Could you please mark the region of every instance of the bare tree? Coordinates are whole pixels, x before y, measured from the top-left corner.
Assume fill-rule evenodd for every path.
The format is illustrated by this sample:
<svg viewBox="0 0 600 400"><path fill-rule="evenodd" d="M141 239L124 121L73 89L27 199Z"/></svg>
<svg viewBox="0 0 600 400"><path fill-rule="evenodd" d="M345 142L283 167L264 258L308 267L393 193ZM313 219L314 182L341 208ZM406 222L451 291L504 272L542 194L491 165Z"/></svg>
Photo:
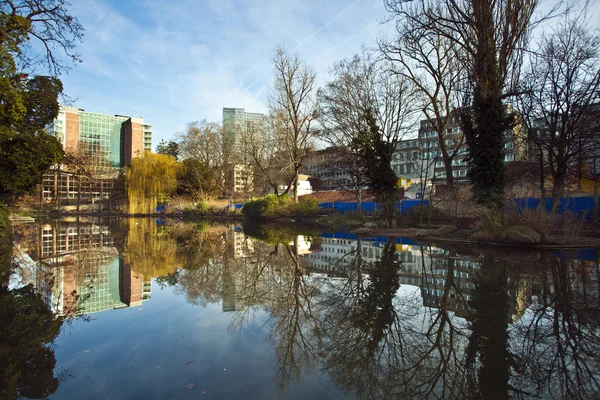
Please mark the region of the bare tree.
<svg viewBox="0 0 600 400"><path fill-rule="evenodd" d="M269 115L266 119L265 124L259 125L254 124L248 127L246 134L246 150L250 165L253 166L255 174L255 191L268 187L272 189L276 195L278 195L280 186L284 183L289 182L293 174L292 167L284 155L281 149L282 145L281 129L278 129L278 122L277 117L273 115Z"/></svg>
<svg viewBox="0 0 600 400"><path fill-rule="evenodd" d="M222 129L220 124L203 120L200 122L196 121L188 124L185 132L177 134L177 139L182 157L196 159L206 165L212 167L222 166L223 160L223 153L224 155Z"/></svg>
<svg viewBox="0 0 600 400"><path fill-rule="evenodd" d="M420 0L413 2L398 0L384 0L387 9L399 23L408 23L417 31L424 35L432 34L449 40L461 53L460 60L472 84L469 93L471 100L471 109L463 113L462 124L469 151L470 168L469 177L473 185L474 200L480 205L501 209L503 202L504 178L503 150L504 144L504 132L514 124L513 118L504 109L503 101L508 95L512 95L517 84L524 50L527 44L530 31L539 21L534 21L534 14L540 5L540 0Z"/></svg>
<svg viewBox="0 0 600 400"><path fill-rule="evenodd" d="M327 83L325 87L319 91L319 121L324 127L323 138L334 145L349 145L356 136L358 131L367 127L363 117L368 110L372 110L375 115L376 121L382 132L383 139L392 144L395 150L397 144L412 127L415 109L412 97L412 88L407 79L390 73L391 65L385 62L377 62L364 50L361 55L356 55L351 59L342 60L333 66L332 71L333 79Z"/></svg>
<svg viewBox="0 0 600 400"><path fill-rule="evenodd" d="M70 15L68 11L70 4L64 0L1 0L0 5L0 10L2 17L0 24L0 45L16 53L19 70L34 73L40 69L46 70L55 78L66 67L56 53L63 53L73 61L80 62L79 55L74 52L77 43L81 41L84 30L76 18ZM41 46L33 46L31 42L35 42ZM37 51L37 47L41 47L41 51ZM23 42L24 36L28 40Z"/></svg>
<svg viewBox="0 0 600 400"><path fill-rule="evenodd" d="M348 149L340 158L341 168L345 168L350 177L348 186L356 195L360 204L360 190L368 184L364 166L358 161L358 157L353 148L362 133L369 129L364 115L373 113L382 141L389 144L388 148L392 153L396 148L397 144L409 130L413 121L415 109L410 100L412 89L407 80L402 76L389 74L390 65L385 62L377 62L364 50L361 55L355 55L352 59L339 61L332 68L333 79L327 83L325 87L319 91L319 120L324 129L323 137L328 143ZM387 156L392 157L391 153Z"/></svg>
<svg viewBox="0 0 600 400"><path fill-rule="evenodd" d="M442 35L436 32L425 32L419 28L419 24L410 19L396 22L396 37L391 41L383 39L379 41L379 47L385 59L391 62L394 73L402 76L408 80L414 85L418 100L428 122L436 134L437 144L435 150L440 150L433 160L441 159L446 173L445 180L451 200L456 204L456 194L452 164L463 144L463 135L449 127L454 120L458 118L458 114L454 112L461 104L460 86L465 78L465 73L459 62L460 50L447 36L453 34Z"/></svg>
<svg viewBox="0 0 600 400"><path fill-rule="evenodd" d="M287 185L286 194L293 185L294 200L298 203L298 176L310 145L316 131L312 125L317 116L316 103L314 98L316 74L313 69L301 62L297 55L291 55L282 47L277 47L273 60L275 76L274 84L269 97L269 106L278 123L277 129L281 129L281 149L293 172L293 180Z"/></svg>
<svg viewBox="0 0 600 400"><path fill-rule="evenodd" d="M540 163L540 185L544 198L544 170L548 168L553 179L552 194L552 203L555 208L560 198L564 196L566 180L571 173L579 178L582 176L583 160L587 155L591 155L600 143L600 125L597 121L600 116L600 35L589 28L583 23L584 15L566 15L564 21L552 32L543 36L540 42L539 51L532 55L529 70L526 76L524 93L520 98L520 110L530 129L530 140L537 150Z"/></svg>

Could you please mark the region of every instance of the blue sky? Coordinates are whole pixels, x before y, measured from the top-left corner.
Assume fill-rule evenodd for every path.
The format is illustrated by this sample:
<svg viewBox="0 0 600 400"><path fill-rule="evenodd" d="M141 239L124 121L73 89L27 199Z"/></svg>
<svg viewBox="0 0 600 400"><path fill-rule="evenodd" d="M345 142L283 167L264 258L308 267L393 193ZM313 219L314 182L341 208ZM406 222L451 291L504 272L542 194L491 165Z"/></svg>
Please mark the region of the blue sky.
<svg viewBox="0 0 600 400"><path fill-rule="evenodd" d="M141 116L153 126L153 146L163 139L171 139L176 132L183 131L187 123L198 120L220 121L222 107L241 107L260 112L266 110L265 101L272 78L271 58L277 45L283 45L289 50L294 50L317 71L319 85L326 81L328 70L334 62L359 52L363 45L374 47L377 36L389 30L392 26L379 24L386 16L382 0L310 0L294 1L272 0L247 1L223 0L84 0L72 1L72 14L78 17L85 30L84 42L77 47L83 61L62 77L66 94L76 99L75 106L93 112Z"/></svg>

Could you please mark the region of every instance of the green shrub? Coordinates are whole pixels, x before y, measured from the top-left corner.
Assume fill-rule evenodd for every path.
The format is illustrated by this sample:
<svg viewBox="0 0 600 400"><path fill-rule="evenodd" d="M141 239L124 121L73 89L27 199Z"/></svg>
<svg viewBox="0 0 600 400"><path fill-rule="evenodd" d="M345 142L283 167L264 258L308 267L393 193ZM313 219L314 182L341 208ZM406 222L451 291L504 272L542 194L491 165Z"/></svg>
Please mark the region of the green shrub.
<svg viewBox="0 0 600 400"><path fill-rule="evenodd" d="M207 214L209 209L208 204L208 202L204 201L199 201L196 206L196 212L198 212L200 214Z"/></svg>
<svg viewBox="0 0 600 400"><path fill-rule="evenodd" d="M262 218L268 216L271 210L279 207L280 203L284 203L284 200L275 195L267 195L260 198L253 199L245 203L242 209L242 212L246 218Z"/></svg>
<svg viewBox="0 0 600 400"><path fill-rule="evenodd" d="M304 216L302 217L315 216L319 213L318 203L312 199L301 199L299 203L296 203L287 195L278 196L273 194L270 194L259 198L251 200L245 203L242 212L246 218L286 217Z"/></svg>
<svg viewBox="0 0 600 400"><path fill-rule="evenodd" d="M311 198L300 198L299 203L293 203L296 209L295 215L300 216L305 216L305 217L318 215L319 211L318 203L315 199Z"/></svg>

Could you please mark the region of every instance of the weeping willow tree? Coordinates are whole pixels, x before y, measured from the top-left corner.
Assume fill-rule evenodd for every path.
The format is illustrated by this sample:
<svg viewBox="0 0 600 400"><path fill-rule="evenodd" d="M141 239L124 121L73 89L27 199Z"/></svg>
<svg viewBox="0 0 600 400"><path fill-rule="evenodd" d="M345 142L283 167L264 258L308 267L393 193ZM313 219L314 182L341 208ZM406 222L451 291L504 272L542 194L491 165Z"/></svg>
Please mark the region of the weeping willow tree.
<svg viewBox="0 0 600 400"><path fill-rule="evenodd" d="M154 213L160 198L165 198L175 190L177 185L176 179L178 166L177 162L173 157L165 155L147 152L143 157L133 159L127 173L126 180L130 214L149 214Z"/></svg>
<svg viewBox="0 0 600 400"><path fill-rule="evenodd" d="M129 219L129 228L125 250L125 260L132 270L143 275L145 280L155 277L167 275L177 270L183 263L177 252L177 244L174 238L166 231L161 231L153 219L142 218L144 219Z"/></svg>

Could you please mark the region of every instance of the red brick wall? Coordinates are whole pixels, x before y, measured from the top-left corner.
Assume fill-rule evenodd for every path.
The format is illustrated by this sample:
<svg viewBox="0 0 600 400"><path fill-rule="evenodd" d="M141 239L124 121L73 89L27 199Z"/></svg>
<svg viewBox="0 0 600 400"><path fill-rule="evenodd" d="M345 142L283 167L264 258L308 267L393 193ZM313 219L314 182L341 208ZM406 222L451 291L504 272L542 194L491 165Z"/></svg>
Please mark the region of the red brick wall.
<svg viewBox="0 0 600 400"><path fill-rule="evenodd" d="M67 112L66 114L65 133L65 142L64 144L65 150L70 150L74 151L78 150L79 142L79 114Z"/></svg>
<svg viewBox="0 0 600 400"><path fill-rule="evenodd" d="M134 157L140 157L143 153L143 131L140 123L134 122L130 119L123 123L121 135L122 145L122 149L121 162L124 166L129 165Z"/></svg>

